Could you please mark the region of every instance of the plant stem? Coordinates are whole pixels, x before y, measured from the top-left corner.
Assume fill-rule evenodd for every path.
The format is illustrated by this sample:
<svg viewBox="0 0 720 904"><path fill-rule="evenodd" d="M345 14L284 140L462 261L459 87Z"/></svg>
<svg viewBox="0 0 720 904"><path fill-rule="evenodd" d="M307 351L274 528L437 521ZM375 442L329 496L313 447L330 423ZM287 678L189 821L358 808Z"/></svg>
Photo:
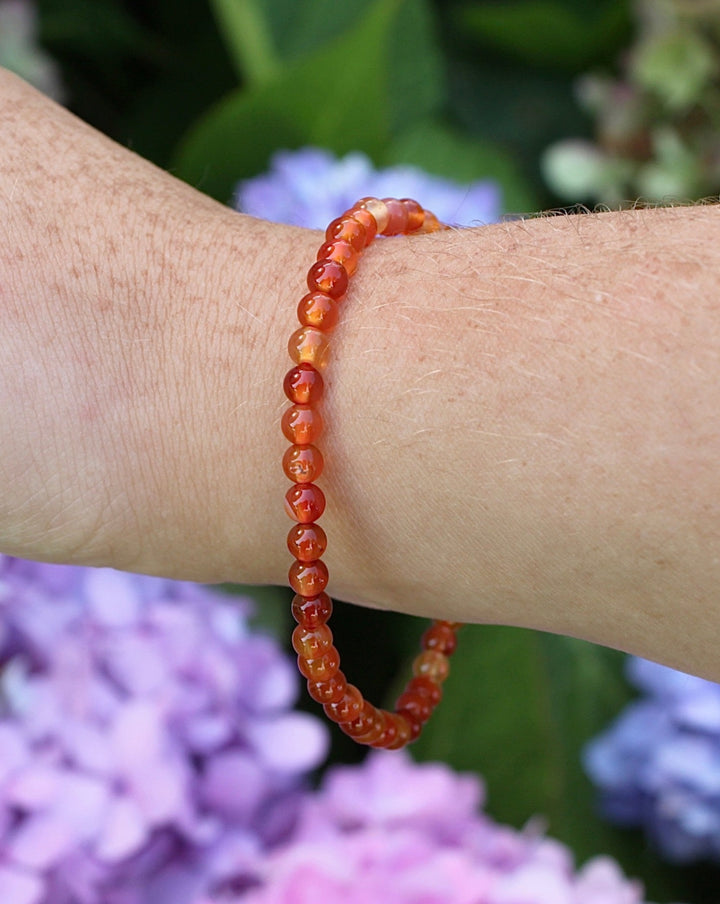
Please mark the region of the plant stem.
<svg viewBox="0 0 720 904"><path fill-rule="evenodd" d="M271 35L262 8L262 4L256 0L210 0L221 34L225 41L236 70L245 83L249 85L257 85L268 82L279 69L279 61L274 49Z"/></svg>

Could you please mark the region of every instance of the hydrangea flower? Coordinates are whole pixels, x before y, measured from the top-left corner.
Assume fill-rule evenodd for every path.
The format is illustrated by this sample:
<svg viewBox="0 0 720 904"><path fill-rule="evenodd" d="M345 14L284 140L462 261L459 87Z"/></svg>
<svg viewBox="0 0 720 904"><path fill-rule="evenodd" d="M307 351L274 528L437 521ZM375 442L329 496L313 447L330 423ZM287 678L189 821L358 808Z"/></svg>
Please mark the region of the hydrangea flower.
<svg viewBox="0 0 720 904"><path fill-rule="evenodd" d="M701 859L720 859L720 685L639 658L628 659L629 678L645 695L629 705L607 731L592 741L585 751L585 762L588 773L599 788L602 811L612 820L623 825L643 827L666 857L678 863Z"/></svg>
<svg viewBox="0 0 720 904"><path fill-rule="evenodd" d="M37 16L35 4L28 0L0 0L0 65L16 73L42 91L57 100L61 100L63 93L56 64L39 46L37 38Z"/></svg>
<svg viewBox="0 0 720 904"><path fill-rule="evenodd" d="M234 205L242 212L268 220L311 228L325 228L327 224L363 196L388 197L413 197L443 222L463 226L486 224L497 220L502 212L499 186L493 181L478 181L468 185L461 185L410 166L396 166L376 171L367 156L359 152L350 153L339 159L326 150L311 147L293 151L279 151L274 155L268 172L239 184Z"/></svg>
<svg viewBox="0 0 720 904"><path fill-rule="evenodd" d="M0 901L26 904L190 904L201 889L222 887L228 862L236 865L284 838L292 826L304 775L324 759L327 742L326 728L315 717L289 711L298 691L294 667L270 639L248 632L248 604L193 585L102 570L35 564L0 556Z"/></svg>
<svg viewBox="0 0 720 904"><path fill-rule="evenodd" d="M531 825L522 833L496 824L478 810L483 798L483 789L476 776L458 775L441 764L415 765L406 753L375 752L362 765L330 769L319 792L306 796L292 841L270 851L256 864L254 875L257 887L229 900L228 904L369 904L382 901L397 904L638 904L644 900L641 885L624 877L613 860L598 857L576 872L568 848L543 836L539 827ZM204 897L196 904L222 904L216 897Z"/></svg>

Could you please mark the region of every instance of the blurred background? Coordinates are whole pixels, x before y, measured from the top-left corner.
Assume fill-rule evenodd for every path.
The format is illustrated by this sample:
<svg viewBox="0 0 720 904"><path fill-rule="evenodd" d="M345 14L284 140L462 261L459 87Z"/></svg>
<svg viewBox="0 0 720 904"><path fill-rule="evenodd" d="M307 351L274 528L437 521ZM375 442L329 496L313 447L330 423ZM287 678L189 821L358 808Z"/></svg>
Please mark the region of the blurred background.
<svg viewBox="0 0 720 904"><path fill-rule="evenodd" d="M219 200L260 216L304 222L301 207L310 177L322 182L328 203L366 185L426 185L439 195L440 217L468 225L536 211L711 200L720 192L720 2L704 0L310 0L0 0L0 64L13 69L102 131ZM605 853L643 883L648 901L720 902L720 697L715 686L674 677L579 641L515 629L475 626L463 628L443 701L411 754L417 762L442 761L454 770L483 776L489 817L518 830L529 824L569 847L577 864ZM392 704L425 625L414 619L338 605L332 624L347 672L371 699ZM290 654L289 590L227 587L229 599L241 597L249 631L271 637ZM307 755L305 788L316 788L327 770L358 763L365 753L335 731L326 757ZM0 658L7 675L26 657L25 678L56 668L21 628ZM17 564L5 559L6 615L36 587L51 599L59 586L47 570L23 571L22 582L9 581ZM67 904L115 900L67 890L61 882L7 901ZM600 890L597 897L567 897L568 902L646 900ZM202 902L245 900L242 882ZM6 685L5 726L20 718ZM61 598L84 600L81 575ZM19 820L16 800L11 821L0 824L8 840ZM327 150L317 159L277 151ZM294 711L317 712L302 693ZM483 201L459 213L480 185Z"/></svg>

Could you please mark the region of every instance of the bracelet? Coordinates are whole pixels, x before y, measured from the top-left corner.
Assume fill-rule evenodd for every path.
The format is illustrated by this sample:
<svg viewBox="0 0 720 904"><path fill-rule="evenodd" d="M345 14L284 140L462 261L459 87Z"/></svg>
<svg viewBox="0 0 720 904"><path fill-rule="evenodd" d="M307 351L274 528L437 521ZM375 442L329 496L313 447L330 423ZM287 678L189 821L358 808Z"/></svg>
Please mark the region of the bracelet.
<svg viewBox="0 0 720 904"><path fill-rule="evenodd" d="M442 696L441 686L449 672L448 656L455 650L457 622L435 621L422 635L422 652L415 658L412 668L413 675L397 701L395 713L374 707L344 676L328 623L333 603L325 591L328 581L328 570L321 558L327 546L327 536L317 521L325 509L325 496L315 482L323 470L323 457L315 444L324 426L318 406L323 394L322 371L327 363L329 335L337 321L339 306L347 292L349 277L355 272L360 255L379 233L384 236L433 232L447 228L414 200L364 198L330 224L307 278L309 292L300 300L297 311L301 326L290 337L288 348L295 366L285 375L283 389L292 404L284 413L281 427L286 438L292 443L283 456L283 470L293 484L285 495L285 510L295 522L288 535L286 544L294 559L289 571L289 583L295 592L291 611L298 624L291 636L301 674L306 678L309 695L322 705L327 716L355 741L374 747L397 749L416 739Z"/></svg>

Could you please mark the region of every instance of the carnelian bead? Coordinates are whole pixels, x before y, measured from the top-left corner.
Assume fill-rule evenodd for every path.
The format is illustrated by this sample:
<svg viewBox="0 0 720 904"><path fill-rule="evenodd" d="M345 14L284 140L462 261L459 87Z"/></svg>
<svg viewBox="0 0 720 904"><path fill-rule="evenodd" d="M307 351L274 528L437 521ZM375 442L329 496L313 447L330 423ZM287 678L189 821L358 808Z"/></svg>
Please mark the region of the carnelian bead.
<svg viewBox="0 0 720 904"><path fill-rule="evenodd" d="M327 536L320 525L313 523L300 523L293 526L290 530L287 537L287 545L290 552L297 560L304 562L310 562L319 559L325 551L327 546Z"/></svg>
<svg viewBox="0 0 720 904"><path fill-rule="evenodd" d="M331 260L342 264L346 271L348 276L352 276L357 268L359 257L359 252L353 248L351 244L345 240L337 239L337 240L323 244L319 250L317 256L318 260Z"/></svg>
<svg viewBox="0 0 720 904"><path fill-rule="evenodd" d="M328 259L319 260L310 268L307 278L307 285L311 292L319 291L329 295L335 299L341 298L347 290L348 284L348 274L344 266L336 261Z"/></svg>
<svg viewBox="0 0 720 904"><path fill-rule="evenodd" d="M406 712L412 717L413 721L417 721L423 723L427 721L432 713L434 707L429 697L418 693L414 693L407 690L401 694L396 703L396 708L398 712Z"/></svg>
<svg viewBox="0 0 720 904"><path fill-rule="evenodd" d="M401 234L407 232L408 220L408 211L402 201L390 198L382 199L388 210L388 221L384 229L381 230L382 234L388 236Z"/></svg>
<svg viewBox="0 0 720 904"><path fill-rule="evenodd" d="M302 562L298 560L293 563L289 570L289 582L293 590L302 597L313 597L325 590L329 577L327 567L321 559L313 562Z"/></svg>
<svg viewBox="0 0 720 904"><path fill-rule="evenodd" d="M338 672L340 661L339 655L335 647L331 646L324 655L317 659L309 660L299 656L297 661L299 670L304 677L311 681L318 682L324 682L329 680Z"/></svg>
<svg viewBox="0 0 720 904"><path fill-rule="evenodd" d="M333 721L337 723L346 723L351 722L359 717L363 709L364 699L358 688L351 684L348 684L343 697L338 701L325 704L323 708L326 715Z"/></svg>
<svg viewBox="0 0 720 904"><path fill-rule="evenodd" d="M413 724L411 720L399 713L395 713L394 717L397 734L394 742L387 745L387 749L399 749L403 747L411 741L415 739L413 736Z"/></svg>
<svg viewBox="0 0 720 904"><path fill-rule="evenodd" d="M282 430L286 438L295 445L310 445L321 435L323 428L323 421L320 412L311 406L296 404L287 409L282 416L281 423Z"/></svg>
<svg viewBox="0 0 720 904"><path fill-rule="evenodd" d="M367 244L367 228L352 214L345 214L340 217L332 221L327 228L325 234L326 242L331 243L340 240L348 243L357 252L363 251Z"/></svg>
<svg viewBox="0 0 720 904"><path fill-rule="evenodd" d="M446 228L431 211L425 211L425 214L422 227L421 227L420 231L424 233L432 233Z"/></svg>
<svg viewBox="0 0 720 904"><path fill-rule="evenodd" d="M307 684L308 694L317 702L322 704L333 703L342 699L348 685L345 677L342 671L339 671L326 681L312 681L308 680Z"/></svg>
<svg viewBox="0 0 720 904"><path fill-rule="evenodd" d="M298 305L297 314L300 323L306 326L310 326L325 331L329 331L336 325L338 317L338 310L337 303L329 296L322 293L309 293L302 298Z"/></svg>
<svg viewBox="0 0 720 904"><path fill-rule="evenodd" d="M294 520L302 524L308 524L317 520L322 514L325 508L325 498L321 489L313 484L294 484L286 493L286 512ZM310 594L302 594L306 596Z"/></svg>
<svg viewBox="0 0 720 904"><path fill-rule="evenodd" d="M313 327L305 326L297 330L292 334L288 343L288 351L292 360L299 364L308 363L320 371L327 366L329 346L327 333Z"/></svg>
<svg viewBox="0 0 720 904"><path fill-rule="evenodd" d="M322 473L323 465L322 453L314 446L309 444L307 445L292 445L286 451L283 457L282 464L284 472L290 480L296 483L311 483Z"/></svg>
<svg viewBox="0 0 720 904"><path fill-rule="evenodd" d="M407 233L415 232L423 226L425 216L425 212L419 203L412 199L404 198L401 202L405 207L407 214Z"/></svg>
<svg viewBox="0 0 720 904"><path fill-rule="evenodd" d="M291 368L285 376L283 386L285 394L291 402L298 404L314 404L321 400L323 394L324 384L321 374L309 363L303 363Z"/></svg>
<svg viewBox="0 0 720 904"><path fill-rule="evenodd" d="M355 206L344 213L343 218L350 217L361 224L366 229L364 246L366 247L371 244L377 233L377 223L369 210Z"/></svg>
<svg viewBox="0 0 720 904"><path fill-rule="evenodd" d="M426 650L435 650L447 656L452 654L455 650L457 645L457 638L454 629L450 627L447 623L441 621L433 623L424 633L421 642L421 646Z"/></svg>
<svg viewBox="0 0 720 904"><path fill-rule="evenodd" d="M306 659L318 659L324 655L332 644L333 638L331 629L326 625L322 625L315 629L311 630L299 624L292 633L292 645L296 653Z"/></svg>
<svg viewBox="0 0 720 904"><path fill-rule="evenodd" d="M443 682L447 677L449 673L449 664L446 656L439 652L431 650L426 650L418 655L415 659L412 667L414 675L418 677L422 676L426 676L438 683Z"/></svg>
<svg viewBox="0 0 720 904"><path fill-rule="evenodd" d="M395 714L386 711L382 711L385 723L383 730L377 738L372 741L365 741L371 746L377 748L387 748L391 746L397 738L398 732L398 727Z"/></svg>
<svg viewBox="0 0 720 904"><path fill-rule="evenodd" d="M376 223L378 233L383 234L388 223L389 219L389 211L386 204L382 201L376 198L369 197L360 200L356 206L359 208L367 210L373 217Z"/></svg>
<svg viewBox="0 0 720 904"><path fill-rule="evenodd" d="M291 612L295 620L306 628L313 629L327 622L332 615L333 607L331 598L325 593L321 593L316 597L307 598L297 595L292 599Z"/></svg>
<svg viewBox="0 0 720 904"><path fill-rule="evenodd" d="M432 707L436 706L442 698L442 689L437 683L427 676L421 676L417 677L412 677L408 682L405 688L406 692L416 693L426 697L430 700Z"/></svg>
<svg viewBox="0 0 720 904"><path fill-rule="evenodd" d="M360 715L354 721L340 724L341 729L360 743L369 743L377 739L385 729L385 711L379 710L366 700Z"/></svg>

